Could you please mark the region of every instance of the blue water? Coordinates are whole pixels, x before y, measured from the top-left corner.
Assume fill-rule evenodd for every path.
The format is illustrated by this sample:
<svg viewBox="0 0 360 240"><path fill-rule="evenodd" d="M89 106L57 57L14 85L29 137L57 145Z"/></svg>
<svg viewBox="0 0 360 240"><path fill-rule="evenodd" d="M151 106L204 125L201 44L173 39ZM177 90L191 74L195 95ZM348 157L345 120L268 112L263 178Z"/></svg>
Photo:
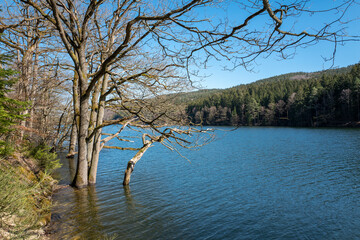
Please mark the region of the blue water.
<svg viewBox="0 0 360 240"><path fill-rule="evenodd" d="M215 141L197 151L182 151L191 162L159 145L150 149L135 167L129 188L123 188L122 183L123 175L127 162L134 153L106 149L101 153L96 187L74 191L70 188L63 189L54 196L58 203L54 210L54 219L58 227L57 237L64 239L75 237L82 239L102 239L106 236L116 239L360 239L360 131L355 129L259 128L240 128L234 131L226 131L232 129L224 127L216 132L217 137ZM66 159L61 173L64 177L61 183L67 183L68 163Z"/></svg>

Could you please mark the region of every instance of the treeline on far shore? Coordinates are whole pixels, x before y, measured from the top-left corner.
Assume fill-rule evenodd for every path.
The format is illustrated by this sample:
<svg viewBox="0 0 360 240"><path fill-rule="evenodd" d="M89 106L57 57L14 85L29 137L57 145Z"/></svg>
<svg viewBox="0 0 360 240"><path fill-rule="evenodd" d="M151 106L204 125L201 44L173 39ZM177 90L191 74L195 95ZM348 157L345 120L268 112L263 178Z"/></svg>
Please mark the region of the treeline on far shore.
<svg viewBox="0 0 360 240"><path fill-rule="evenodd" d="M212 92L205 96L193 100L187 103L187 114L190 120L196 124L211 125L232 125L255 126L301 126L305 127L316 126L343 126L348 125L355 126L359 126L360 116L360 64L356 64L348 67L335 70L331 70L314 73L295 73L283 75L255 82L250 84L242 85L220 91Z"/></svg>

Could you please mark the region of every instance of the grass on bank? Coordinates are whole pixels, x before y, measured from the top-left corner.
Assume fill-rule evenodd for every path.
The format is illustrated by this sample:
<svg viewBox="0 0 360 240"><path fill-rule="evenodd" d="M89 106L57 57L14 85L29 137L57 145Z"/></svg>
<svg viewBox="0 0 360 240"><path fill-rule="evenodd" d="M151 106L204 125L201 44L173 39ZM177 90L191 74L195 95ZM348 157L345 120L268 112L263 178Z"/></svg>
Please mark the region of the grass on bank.
<svg viewBox="0 0 360 240"><path fill-rule="evenodd" d="M22 239L29 235L34 230L38 229L43 225L50 221L51 198L52 188L56 182L51 176L54 170L60 166L56 153L51 153L50 148L42 144L34 147L29 145L21 148L23 150L17 150L11 145L3 142L0 146L0 238L11 239Z"/></svg>

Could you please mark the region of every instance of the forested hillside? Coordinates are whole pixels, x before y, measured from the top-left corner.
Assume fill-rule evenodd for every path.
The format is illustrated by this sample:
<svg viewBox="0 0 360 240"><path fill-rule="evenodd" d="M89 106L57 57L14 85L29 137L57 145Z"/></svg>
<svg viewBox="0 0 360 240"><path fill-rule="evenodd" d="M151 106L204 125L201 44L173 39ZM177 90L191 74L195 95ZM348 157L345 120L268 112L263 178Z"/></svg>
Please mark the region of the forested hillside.
<svg viewBox="0 0 360 240"><path fill-rule="evenodd" d="M285 126L336 126L354 124L360 120L359 96L360 90L360 63L349 67L313 73L292 73L278 76L262 80L249 84L241 85L221 91L215 92L205 97L199 98L188 103L187 113L191 121L196 124L211 125L238 125Z"/></svg>
<svg viewBox="0 0 360 240"><path fill-rule="evenodd" d="M208 141L200 136L201 141L189 141L187 135L205 134L192 126L192 122L221 125L326 125L331 122L350 122L358 119L355 103L357 95L354 76L348 73L342 77L332 77L335 73L321 81L319 74L294 73L280 81L278 77L254 84L241 86L226 91L209 90L198 93L181 93L190 91L197 80L203 76L202 71L217 61L226 68L248 69L258 57L275 56L284 58L295 55L297 47L303 48L321 42L332 42L336 46L346 42L357 42L360 38L356 30L351 34L343 33L343 29L352 27L350 23L358 19L350 13L345 20L347 10L356 8L355 0L324 6L335 13L324 22L308 27L315 15L328 12L315 10L310 15L311 1L291 1L286 4L273 1L206 1L194 0L165 2L159 5L157 1L98 1L18 0L20 1L0 1L0 55L8 58L0 63L0 68L12 71L12 75L4 75L12 80L1 87L5 96L0 113L1 121L12 129L0 136L0 140L12 146L21 146L22 141L50 146L53 151L67 149L69 157L77 157L75 175L72 180L72 185L79 188L95 184L100 153L103 148L136 151L135 157L129 160L125 171L123 184L128 186L135 164L152 144L162 144L173 150L184 147L198 148ZM211 13L220 9L237 9L236 15ZM115 133L103 132L108 125L118 129ZM328 51L329 57L335 57L336 47ZM119 140L120 147L115 147L111 140ZM131 147L124 147L124 141L133 143ZM124 128L133 132L136 136L123 132ZM205 11L212 17L197 13Z"/></svg>

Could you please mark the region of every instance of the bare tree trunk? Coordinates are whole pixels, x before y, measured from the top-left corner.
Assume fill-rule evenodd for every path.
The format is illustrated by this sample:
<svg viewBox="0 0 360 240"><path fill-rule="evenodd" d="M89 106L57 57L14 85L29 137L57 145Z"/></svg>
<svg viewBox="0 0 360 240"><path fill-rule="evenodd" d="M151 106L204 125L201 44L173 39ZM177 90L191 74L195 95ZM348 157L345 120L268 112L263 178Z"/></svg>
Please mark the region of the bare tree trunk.
<svg viewBox="0 0 360 240"><path fill-rule="evenodd" d="M90 185L94 185L96 183L97 171L98 164L100 151L101 149L100 150L101 135L102 129L97 129L94 137L94 145L92 155L92 159L89 172L89 183Z"/></svg>
<svg viewBox="0 0 360 240"><path fill-rule="evenodd" d="M125 186L129 185L132 172L133 172L135 165L141 158L146 151L152 144L152 142L151 141L147 141L144 145L127 164L127 168L124 175L123 185Z"/></svg>
<svg viewBox="0 0 360 240"><path fill-rule="evenodd" d="M29 62L30 60L28 56L29 54L27 51L26 54L23 56L21 64L21 81L19 85L19 95L20 99L24 101L28 101L28 94L27 87L29 80L28 82L30 75ZM22 127L20 133L20 139L23 140L25 128L26 128L26 119L23 119L20 124ZM21 115L27 115L29 114L29 110L27 109L25 109L22 113Z"/></svg>
<svg viewBox="0 0 360 240"><path fill-rule="evenodd" d="M97 121L99 113L98 114L99 108L99 104L98 106L100 92L101 82L102 81L97 82L97 83L92 96L91 105L91 111L89 125L89 136L94 130L95 132L95 126L97 125ZM88 139L87 146L87 155L88 167L90 168L92 163L93 155L93 148L95 143L94 140L94 135L93 135Z"/></svg>
<svg viewBox="0 0 360 240"><path fill-rule="evenodd" d="M79 118L80 114L79 98L78 87L78 76L76 72L74 74L73 87L72 92L73 90L73 104L74 116L71 134L70 140L69 151L67 157L71 158L74 157L77 143L77 136L80 120Z"/></svg>
<svg viewBox="0 0 360 240"><path fill-rule="evenodd" d="M78 49L79 65L77 70L79 83L80 97L79 96L80 102L80 116L79 120L80 120L78 131L78 159L76 176L74 180L73 185L79 188L84 187L88 185L88 173L87 150L87 142L89 122L89 97L90 96L86 95L88 85L87 70L87 64L85 58L85 49L84 45Z"/></svg>
<svg viewBox="0 0 360 240"><path fill-rule="evenodd" d="M89 184L95 184L96 182L97 170L99 158L99 156L101 149L100 145L101 141L101 138L102 128L98 128L95 130L94 139L94 148L93 148L91 164L89 174ZM108 75L106 74L103 79L101 91L101 95L99 100L99 106L96 124L97 127L102 125L103 123L104 114L105 110L105 102L106 98L105 94L108 86Z"/></svg>
<svg viewBox="0 0 360 240"><path fill-rule="evenodd" d="M34 122L35 106L34 97L36 94L37 88L35 83L37 83L38 74L39 66L38 45L38 42L36 45L35 43L34 56L34 61L32 65L33 70L32 71L32 83L30 87L29 85L29 98L32 102L31 103L29 115L29 119L28 123L29 123L28 127L32 130L34 127ZM30 138L31 136L32 138L33 134L31 130L29 133Z"/></svg>
<svg viewBox="0 0 360 240"><path fill-rule="evenodd" d="M34 85L30 83L30 82L32 74L32 65L33 55L37 48L38 43L40 38L36 37L33 40L30 36L26 38L27 45L28 47L23 53L23 55L21 61L21 80L19 83L19 94L20 100L25 101L31 101L31 87ZM20 125L24 128L21 129L20 136L21 140L23 139L24 135L24 131L26 126L27 120L22 120ZM29 113L29 109L27 109L21 114L24 115L28 115ZM20 56L18 56L19 60Z"/></svg>
<svg viewBox="0 0 360 240"><path fill-rule="evenodd" d="M81 98L80 109L80 123L78 131L78 156L77 171L76 176L74 180L73 185L79 188L84 187L89 184L88 183L88 174L87 151L87 143L86 139L88 134L88 125L89 121L88 114L88 108L89 104L87 98L83 98L82 100Z"/></svg>
<svg viewBox="0 0 360 240"><path fill-rule="evenodd" d="M99 156L101 148L100 149L101 137L102 129L100 128L98 129L96 129L95 132L93 139L94 139L94 146L92 150L92 156L90 168L89 173L89 184L91 184L92 185L96 183L97 170L99 158ZM102 122L102 120L104 111L101 112L100 109L101 109L100 107L98 115L102 115L98 117L98 121L99 120L101 119L101 124Z"/></svg>
<svg viewBox="0 0 360 240"><path fill-rule="evenodd" d="M66 157L69 158L73 158L75 154L75 150L77 141L77 129L75 117L73 121L72 128L70 138L69 151Z"/></svg>

